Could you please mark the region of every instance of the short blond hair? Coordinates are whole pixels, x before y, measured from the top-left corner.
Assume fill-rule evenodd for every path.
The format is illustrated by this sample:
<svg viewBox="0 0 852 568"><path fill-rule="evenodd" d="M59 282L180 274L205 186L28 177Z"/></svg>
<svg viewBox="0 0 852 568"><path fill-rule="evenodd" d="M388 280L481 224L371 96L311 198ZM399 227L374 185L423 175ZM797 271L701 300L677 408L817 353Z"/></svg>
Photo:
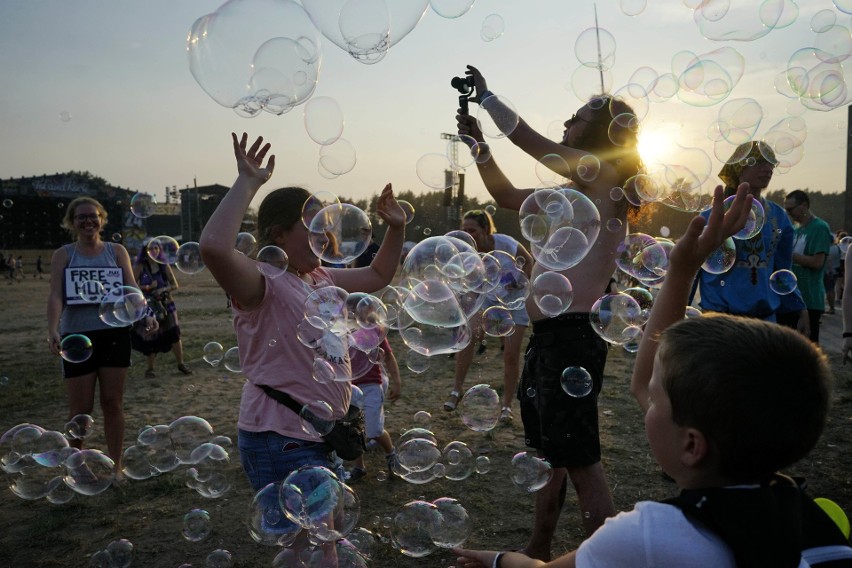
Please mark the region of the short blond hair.
<svg viewBox="0 0 852 568"><path fill-rule="evenodd" d="M74 218L77 208L82 205L92 205L96 207L98 214L102 221L102 225L106 225L108 217L107 211L99 201L91 197L84 196L76 198L70 202L66 208L66 211L61 223L61 227L65 229L76 237L76 230L74 226Z"/></svg>

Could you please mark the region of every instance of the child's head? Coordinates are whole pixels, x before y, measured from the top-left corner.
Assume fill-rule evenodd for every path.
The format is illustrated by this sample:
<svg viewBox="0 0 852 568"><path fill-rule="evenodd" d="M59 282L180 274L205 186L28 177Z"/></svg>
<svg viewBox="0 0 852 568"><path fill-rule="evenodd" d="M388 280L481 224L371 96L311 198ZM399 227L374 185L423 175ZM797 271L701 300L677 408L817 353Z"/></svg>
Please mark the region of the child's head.
<svg viewBox="0 0 852 568"><path fill-rule="evenodd" d="M258 210L257 225L258 248L270 245L280 246L287 253L290 264L295 270L304 273L309 272L319 265L319 260L311 250L308 241L308 231L302 220L302 208L311 194L306 189L299 187L287 187L272 191L263 200Z"/></svg>
<svg viewBox="0 0 852 568"><path fill-rule="evenodd" d="M824 354L804 336L786 327L758 320L722 315L710 315L678 322L662 334L657 363L662 369L656 369L671 406L671 418L676 425L693 428L701 432L709 444L708 456L717 466L716 474L733 482L754 482L801 459L814 447L825 425L830 399L831 373Z"/></svg>

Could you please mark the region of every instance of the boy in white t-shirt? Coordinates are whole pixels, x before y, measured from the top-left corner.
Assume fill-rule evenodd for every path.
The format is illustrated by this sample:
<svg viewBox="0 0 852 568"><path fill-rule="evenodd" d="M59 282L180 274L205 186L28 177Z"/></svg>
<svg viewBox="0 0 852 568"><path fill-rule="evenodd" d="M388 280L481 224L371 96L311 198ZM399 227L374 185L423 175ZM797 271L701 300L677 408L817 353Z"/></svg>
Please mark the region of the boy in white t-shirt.
<svg viewBox="0 0 852 568"><path fill-rule="evenodd" d="M668 273L645 329L633 373L631 390L645 412L645 426L652 453L665 472L675 479L682 491L681 496L663 503L640 501L634 509L611 518L576 550L547 564L518 553L457 550L459 567L498 567L503 568L597 566L681 566L716 568L762 566L806 567L826 561L826 555L839 566L852 566L852 551L840 530L791 479L774 473L804 457L816 443L824 427L829 405L831 376L825 356L814 344L788 328L754 319L722 315L684 319L691 283L705 258L744 225L752 200L743 183L731 208L724 214L721 188L717 188L709 219L696 217L670 254Z"/></svg>

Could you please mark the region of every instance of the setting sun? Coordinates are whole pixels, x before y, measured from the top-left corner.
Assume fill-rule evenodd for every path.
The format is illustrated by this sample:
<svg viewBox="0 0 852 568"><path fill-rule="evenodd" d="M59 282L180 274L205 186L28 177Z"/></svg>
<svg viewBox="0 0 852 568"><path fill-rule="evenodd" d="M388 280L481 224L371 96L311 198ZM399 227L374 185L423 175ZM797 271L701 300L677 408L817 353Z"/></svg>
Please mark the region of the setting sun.
<svg viewBox="0 0 852 568"><path fill-rule="evenodd" d="M657 163L666 163L671 160L677 149L676 141L677 137L676 133L668 129L658 129L643 127L639 139L638 147L643 162L646 166Z"/></svg>

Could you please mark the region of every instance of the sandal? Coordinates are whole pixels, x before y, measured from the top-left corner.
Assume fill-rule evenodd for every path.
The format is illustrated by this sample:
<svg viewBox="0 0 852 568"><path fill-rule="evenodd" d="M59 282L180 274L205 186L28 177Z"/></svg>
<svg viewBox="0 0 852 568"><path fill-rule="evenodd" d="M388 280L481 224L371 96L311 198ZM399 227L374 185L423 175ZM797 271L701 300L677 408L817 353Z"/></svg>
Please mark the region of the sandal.
<svg viewBox="0 0 852 568"><path fill-rule="evenodd" d="M148 369L145 373L145 378L156 378L156 374L154 370L152 369Z"/></svg>
<svg viewBox="0 0 852 568"><path fill-rule="evenodd" d="M499 418L499 422L505 424L509 424L513 422L513 416L511 408L507 407L503 407Z"/></svg>
<svg viewBox="0 0 852 568"><path fill-rule="evenodd" d="M192 375L193 371L186 366L186 365L182 363L177 366L178 370L182 372L185 375Z"/></svg>
<svg viewBox="0 0 852 568"><path fill-rule="evenodd" d="M451 411L455 410L458 404L460 397L459 392L454 390L450 393L449 397L443 406L444 410Z"/></svg>

